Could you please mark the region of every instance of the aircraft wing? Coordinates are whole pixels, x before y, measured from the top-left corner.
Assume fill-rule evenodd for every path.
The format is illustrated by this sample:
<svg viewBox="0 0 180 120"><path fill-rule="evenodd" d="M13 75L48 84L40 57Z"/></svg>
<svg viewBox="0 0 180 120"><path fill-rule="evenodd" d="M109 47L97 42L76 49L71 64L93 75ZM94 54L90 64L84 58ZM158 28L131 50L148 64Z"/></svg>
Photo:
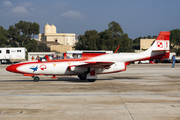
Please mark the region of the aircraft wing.
<svg viewBox="0 0 180 120"><path fill-rule="evenodd" d="M79 65L75 65L75 67L87 67L100 68L108 68L113 64L115 63L113 62L96 62L92 61L94 62L85 62L85 64Z"/></svg>

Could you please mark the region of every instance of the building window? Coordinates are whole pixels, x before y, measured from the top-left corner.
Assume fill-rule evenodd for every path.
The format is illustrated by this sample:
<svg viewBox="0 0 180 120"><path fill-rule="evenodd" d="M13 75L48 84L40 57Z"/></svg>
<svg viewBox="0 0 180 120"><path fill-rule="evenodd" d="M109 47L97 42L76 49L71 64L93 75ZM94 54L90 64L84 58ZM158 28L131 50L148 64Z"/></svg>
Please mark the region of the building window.
<svg viewBox="0 0 180 120"><path fill-rule="evenodd" d="M6 54L10 54L10 50L6 50Z"/></svg>
<svg viewBox="0 0 180 120"><path fill-rule="evenodd" d="M17 50L17 52L21 52L21 50Z"/></svg>
<svg viewBox="0 0 180 120"><path fill-rule="evenodd" d="M0 52L1 54L1 49Z"/></svg>
<svg viewBox="0 0 180 120"><path fill-rule="evenodd" d="M57 43L57 39L55 39L56 44Z"/></svg>
<svg viewBox="0 0 180 120"><path fill-rule="evenodd" d="M67 37L66 40L66 45L69 45L69 41Z"/></svg>

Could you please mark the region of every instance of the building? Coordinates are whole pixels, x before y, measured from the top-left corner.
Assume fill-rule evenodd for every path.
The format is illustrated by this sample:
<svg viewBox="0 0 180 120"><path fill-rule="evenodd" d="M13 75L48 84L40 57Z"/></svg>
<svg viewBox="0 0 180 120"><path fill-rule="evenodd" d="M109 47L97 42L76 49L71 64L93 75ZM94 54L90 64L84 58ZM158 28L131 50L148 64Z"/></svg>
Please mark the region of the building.
<svg viewBox="0 0 180 120"><path fill-rule="evenodd" d="M151 47L152 44L155 39L140 39L140 50L145 50Z"/></svg>
<svg viewBox="0 0 180 120"><path fill-rule="evenodd" d="M73 46L74 46L76 41L75 36L76 36L75 33L57 33L56 26L52 24L53 25L49 25L48 22L44 27L44 33L41 34L40 32L39 37L39 42L46 43L49 48L50 46L50 50L53 51L61 52L65 52L69 50L73 50Z"/></svg>
<svg viewBox="0 0 180 120"><path fill-rule="evenodd" d="M135 50L135 53L139 53L144 51L145 50L146 50L151 47L151 46L155 39L149 39L145 38L147 39L140 39L140 50Z"/></svg>

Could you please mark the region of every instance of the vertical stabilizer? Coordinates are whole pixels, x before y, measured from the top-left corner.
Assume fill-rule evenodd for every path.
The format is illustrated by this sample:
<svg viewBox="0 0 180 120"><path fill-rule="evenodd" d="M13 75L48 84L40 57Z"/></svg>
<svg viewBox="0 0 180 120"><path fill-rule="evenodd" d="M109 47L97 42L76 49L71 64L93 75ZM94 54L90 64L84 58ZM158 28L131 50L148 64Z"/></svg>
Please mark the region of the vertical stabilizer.
<svg viewBox="0 0 180 120"><path fill-rule="evenodd" d="M169 51L170 37L170 32L168 31L161 31L156 39L154 43L147 51Z"/></svg>

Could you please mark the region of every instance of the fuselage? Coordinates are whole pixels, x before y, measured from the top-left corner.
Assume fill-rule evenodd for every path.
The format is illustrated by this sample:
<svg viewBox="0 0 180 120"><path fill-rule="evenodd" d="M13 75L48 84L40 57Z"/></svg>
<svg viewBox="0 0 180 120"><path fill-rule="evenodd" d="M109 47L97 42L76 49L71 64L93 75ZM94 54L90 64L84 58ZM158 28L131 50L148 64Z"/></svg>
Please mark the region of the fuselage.
<svg viewBox="0 0 180 120"><path fill-rule="evenodd" d="M63 59L54 60L42 61L38 60L34 61L29 61L12 65L8 67L7 68L8 71L25 74L40 75L75 75L84 74L85 70L86 72L88 68L86 67L75 67L71 70L68 69L69 66L76 66L85 64L88 62L112 62L113 64L107 68L103 68L95 67L94 68L97 74L112 73L124 71L126 70L126 65L130 62L140 60L144 60L149 59L152 57L163 56L164 54L164 52L160 52L152 55L152 53L150 54L144 52L142 53L116 53L110 54L112 53L96 54L82 54L82 57L80 58L68 59L66 57Z"/></svg>

